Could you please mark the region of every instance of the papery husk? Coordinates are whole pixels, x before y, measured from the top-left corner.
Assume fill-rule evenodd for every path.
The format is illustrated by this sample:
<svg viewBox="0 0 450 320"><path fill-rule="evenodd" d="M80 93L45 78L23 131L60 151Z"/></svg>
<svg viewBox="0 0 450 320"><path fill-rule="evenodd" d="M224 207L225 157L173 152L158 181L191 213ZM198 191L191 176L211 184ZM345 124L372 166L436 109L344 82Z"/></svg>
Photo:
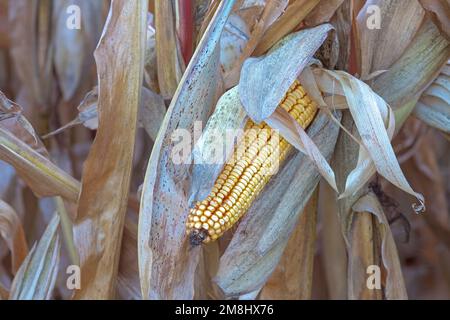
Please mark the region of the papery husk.
<svg viewBox="0 0 450 320"><path fill-rule="evenodd" d="M38 243L32 248L26 258L23 262L14 279L10 292L10 300L46 300L51 298L58 271L60 252L60 238L58 230L59 228L59 216L55 214Z"/></svg>
<svg viewBox="0 0 450 320"><path fill-rule="evenodd" d="M174 144L173 135L175 128L192 137L195 122L206 120L220 93L220 75L218 71L219 61L219 42L221 33L234 4L233 0L220 2L215 15L205 32L189 64L169 107L152 151L148 165L142 193L138 235L139 269L143 299L191 299L194 295L194 275L198 260L199 248L190 248L185 234L185 223L189 209L187 198L189 179L190 161L177 165L171 160ZM194 143L199 138L194 136Z"/></svg>
<svg viewBox="0 0 450 320"><path fill-rule="evenodd" d="M239 95L242 103L247 113L252 120L258 123L269 117L275 110L287 91L294 81L302 71L309 63L311 58L326 38L332 26L328 24L324 24L317 27L300 31L290 35L282 40L271 52L262 57L247 59L242 67L241 76L239 83ZM260 84L255 87L255 83Z"/></svg>
<svg viewBox="0 0 450 320"><path fill-rule="evenodd" d="M147 8L148 2L144 0L136 1L114 0L111 4L109 15L104 31L94 55L96 60L99 78L99 125L95 139L85 164L82 179L82 189L78 203L78 213L74 228L75 243L79 250L81 273L81 288L75 292L74 299L104 299L113 298L115 294L122 235L129 192L140 92L142 84L145 47Z"/></svg>
<svg viewBox="0 0 450 320"><path fill-rule="evenodd" d="M319 173L311 162L302 153L296 153L283 164L280 170L269 182L242 219L229 245L221 258L218 272L214 280L227 298L247 294L260 288L267 280L279 261L300 214L313 193L320 179ZM308 133L321 152L327 158L331 157L339 127L327 117L324 113L320 113L309 128Z"/></svg>
<svg viewBox="0 0 450 320"><path fill-rule="evenodd" d="M263 10L260 17L253 27L248 41L244 49L242 54L235 64L231 71L224 75L224 80L226 88L232 87L238 83L241 72L242 67L244 62L251 56L257 45L260 42L261 38L270 25L276 21L276 20L282 13L288 4L288 0L267 0Z"/></svg>
<svg viewBox="0 0 450 320"><path fill-rule="evenodd" d="M243 129L247 117L239 98L238 87L234 87L222 95L217 104L214 112L209 119L201 136L195 145L192 154L194 164L192 171L192 179L189 202L205 198L213 186L215 180L210 177L217 177L227 159L229 158L236 144L234 142L241 137L230 139L231 145L224 145L228 140L227 132L236 132L236 130Z"/></svg>

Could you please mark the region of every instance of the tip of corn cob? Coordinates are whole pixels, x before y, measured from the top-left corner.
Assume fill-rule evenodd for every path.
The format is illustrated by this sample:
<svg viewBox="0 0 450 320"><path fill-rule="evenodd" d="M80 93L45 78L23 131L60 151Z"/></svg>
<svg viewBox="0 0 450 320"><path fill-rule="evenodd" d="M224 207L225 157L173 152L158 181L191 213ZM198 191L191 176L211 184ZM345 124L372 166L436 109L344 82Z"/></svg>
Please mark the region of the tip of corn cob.
<svg viewBox="0 0 450 320"><path fill-rule="evenodd" d="M197 246L201 244L208 238L208 234L207 230L203 229L194 229L190 231L189 236L189 241L192 246Z"/></svg>

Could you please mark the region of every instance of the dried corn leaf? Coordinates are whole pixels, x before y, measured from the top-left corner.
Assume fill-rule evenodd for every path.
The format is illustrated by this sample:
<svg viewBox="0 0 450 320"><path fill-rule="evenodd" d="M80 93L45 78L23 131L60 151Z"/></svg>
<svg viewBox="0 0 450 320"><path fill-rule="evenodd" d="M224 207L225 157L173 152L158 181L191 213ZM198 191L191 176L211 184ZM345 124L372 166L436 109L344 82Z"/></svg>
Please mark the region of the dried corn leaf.
<svg viewBox="0 0 450 320"><path fill-rule="evenodd" d="M37 196L41 197L48 196L54 196L58 195L72 202L77 202L80 188L79 182L55 165L49 160L34 150L9 132L5 130L0 125L0 158L13 166L20 176L24 180Z"/></svg>
<svg viewBox="0 0 450 320"><path fill-rule="evenodd" d="M269 53L265 57L247 59L242 67L241 78L239 84L239 92L240 98L245 109L252 120L258 123L269 117L274 111L291 85L304 68L309 64L311 58L326 38L329 31L333 28L328 23L314 28L303 30L293 34L285 38ZM261 84L255 87L255 83Z"/></svg>
<svg viewBox="0 0 450 320"><path fill-rule="evenodd" d="M8 247L11 252L12 270L14 274L16 273L28 253L28 247L26 242L25 235L21 222L14 209L5 202L0 199L0 235L5 241Z"/></svg>
<svg viewBox="0 0 450 320"><path fill-rule="evenodd" d="M305 26L315 26L323 23L330 22L330 20L336 12L340 8L342 4L343 6L344 0L329 0L327 1L320 1L308 15L304 20ZM351 2L345 1L345 6Z"/></svg>
<svg viewBox="0 0 450 320"><path fill-rule="evenodd" d="M450 19L449 15L450 11L450 3L445 0L419 0L424 9L428 11L432 18L434 23L438 26L442 34L446 37L449 42L450 40Z"/></svg>
<svg viewBox="0 0 450 320"><path fill-rule="evenodd" d="M259 298L270 300L298 300L311 299L312 289L312 281L315 250L316 234L317 206L318 191L317 189L310 199L299 219L295 230L289 240L279 263L261 291Z"/></svg>
<svg viewBox="0 0 450 320"><path fill-rule="evenodd" d="M320 0L295 0L290 3L280 18L273 23L264 34L254 52L255 55L262 55L281 39L294 30L315 7L319 4Z"/></svg>
<svg viewBox="0 0 450 320"><path fill-rule="evenodd" d="M198 259L198 250L189 250L185 235L185 221L189 209L186 197L188 181L186 181L190 166L187 162L177 165L173 161L174 143L173 136L173 131L177 129L191 137L194 130L194 121L205 121L219 95L217 85L220 81L219 64L219 41L224 26L234 4L234 0L228 0L220 3L214 16L189 64L166 114L152 152L148 165L142 193L138 238L139 265L142 295L144 299L169 299L192 298L194 294L194 273Z"/></svg>
<svg viewBox="0 0 450 320"><path fill-rule="evenodd" d="M379 266L379 246L377 245L376 230L374 223L374 218L372 214L368 212L361 212L353 216L353 219L349 236L350 245L348 254L349 258L348 267L348 297L352 300L382 300L382 294L381 288L368 288L367 281L368 276L367 271L369 267L374 265Z"/></svg>
<svg viewBox="0 0 450 320"><path fill-rule="evenodd" d="M142 299L140 287L137 251L137 215L130 212L127 216L125 221L119 267L117 283L118 298L126 300L140 300Z"/></svg>
<svg viewBox="0 0 450 320"><path fill-rule="evenodd" d="M385 287L385 295L388 300L407 299L407 295L402 273L399 259L395 242L386 217L383 211L383 209L374 193L369 193L357 201L353 206L353 210L356 212L368 212L376 216L377 220L378 220L376 225L381 239L381 258L383 265L386 269L387 275Z"/></svg>
<svg viewBox="0 0 450 320"><path fill-rule="evenodd" d="M138 122L139 126L143 127L152 140L156 140L157 135L165 114L166 110L165 104L163 98L159 95L144 87L142 87L139 109ZM44 139L48 138L70 128L81 124L86 127L92 130L98 130L98 87L96 87L88 93L78 107L79 112L77 117L65 125L58 129L41 137Z"/></svg>
<svg viewBox="0 0 450 320"><path fill-rule="evenodd" d="M414 110L414 114L420 119L429 125L443 131L443 132L450 133L450 83L449 76L441 73L422 95ZM447 66L449 66L449 62L447 62Z"/></svg>
<svg viewBox="0 0 450 320"><path fill-rule="evenodd" d="M425 19L412 42L400 58L391 67L388 72L382 74L375 79L371 85L372 89L377 93L395 110L420 94L439 73L441 69L447 62L450 51L450 46L448 41L442 36L437 28L429 19ZM409 67L414 65L414 68Z"/></svg>
<svg viewBox="0 0 450 320"><path fill-rule="evenodd" d="M143 71L147 9L147 0L135 1L116 0L112 2L107 23L95 53L99 77L99 127L94 142L84 166L82 181L82 189L78 205L78 214L74 231L76 244L79 249L82 276L81 281L81 289L76 291L74 299L105 299L114 297L121 242L128 196L140 93L143 77ZM91 245L97 243L96 247Z"/></svg>
<svg viewBox="0 0 450 320"><path fill-rule="evenodd" d="M361 78L366 79L370 73L380 70L387 70L402 54L408 46L419 28L422 22L425 13L418 1L372 0L366 2L357 17L357 23L361 52ZM375 18L379 18L380 22L379 28L373 28L371 24ZM379 11L374 12L368 8L376 6ZM379 17L374 15L379 13Z"/></svg>
<svg viewBox="0 0 450 320"><path fill-rule="evenodd" d="M347 255L345 243L342 234L340 223L338 218L336 201L327 201L330 199L334 200L336 196L335 192L328 184L321 180L320 184L319 199L327 199L324 201L320 201L318 205L318 216L321 217L322 230L319 236L322 239L321 246L320 256L323 261L325 275L329 298L333 300L339 299L342 300L347 298ZM340 142L343 131L341 131L335 149L338 150L340 146ZM345 112L342 120L345 121Z"/></svg>
<svg viewBox="0 0 450 320"><path fill-rule="evenodd" d="M288 160L277 174L273 177L242 219L229 245L221 258L218 272L215 281L227 297L233 297L249 293L260 288L267 280L277 264L296 225L300 214L313 193L320 179L320 175L311 162L302 153L297 153ZM339 127L321 112L307 131L322 153L329 159L334 149Z"/></svg>
<svg viewBox="0 0 450 320"><path fill-rule="evenodd" d="M90 0L54 0L53 15L54 47L54 65L58 80L64 100L68 101L72 98L80 87L80 83L86 79L89 75L90 67L93 62L91 55L101 33L102 11L104 3L102 1ZM75 5L79 7L82 14L80 16L80 29L72 29L67 27L68 16L65 12L70 5Z"/></svg>
<svg viewBox="0 0 450 320"><path fill-rule="evenodd" d="M178 39L175 28L175 11L173 7L173 1L161 0L155 0L155 18L156 40L157 65L159 86L162 96L166 99L172 98L177 88L185 67L184 64Z"/></svg>
<svg viewBox="0 0 450 320"><path fill-rule="evenodd" d="M10 292L10 299L15 300L42 300L51 298L58 270L60 254L60 238L58 230L60 221L59 216L55 214L38 243L33 247L21 266L14 279Z"/></svg>
<svg viewBox="0 0 450 320"><path fill-rule="evenodd" d="M4 128L20 139L27 144L40 153L44 156L48 157L48 153L29 121L22 115L23 110L19 105L14 102L10 100L0 91L0 127Z"/></svg>
<svg viewBox="0 0 450 320"><path fill-rule="evenodd" d="M51 2L47 0L42 1L38 0L19 0L10 2L8 7L9 11L11 54L19 77L21 81L33 97L33 101L38 102L45 110L48 106L48 103L53 100L52 91L55 85L52 67L53 48L51 44Z"/></svg>

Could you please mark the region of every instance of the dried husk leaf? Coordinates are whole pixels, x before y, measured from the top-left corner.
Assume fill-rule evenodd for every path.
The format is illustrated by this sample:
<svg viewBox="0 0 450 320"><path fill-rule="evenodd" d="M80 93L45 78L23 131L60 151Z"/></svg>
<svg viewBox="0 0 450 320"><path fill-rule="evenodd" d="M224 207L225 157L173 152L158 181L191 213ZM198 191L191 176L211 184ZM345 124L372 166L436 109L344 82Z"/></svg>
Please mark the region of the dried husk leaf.
<svg viewBox="0 0 450 320"><path fill-rule="evenodd" d="M314 28L303 30L286 37L279 45L264 57L247 59L242 67L241 76L239 84L239 95L245 110L252 120L258 123L269 117L275 110L289 88L300 73L309 63L311 58L326 38L328 33L333 27L329 24L325 24ZM256 83L260 84L257 86L253 85Z"/></svg>
<svg viewBox="0 0 450 320"><path fill-rule="evenodd" d="M178 129L192 137L195 121L205 121L220 94L217 84L220 83L219 62L219 41L224 26L234 4L233 0L220 3L214 16L192 58L168 109L150 157L142 192L138 237L139 267L142 295L144 299L192 299L194 292L194 274L198 259L199 249L189 249L185 234L185 222L189 208L186 195L188 191L190 165L185 163L177 165L172 160L174 146L173 131ZM194 142L199 138L194 136Z"/></svg>
<svg viewBox="0 0 450 320"><path fill-rule="evenodd" d="M421 94L426 88L437 76L442 67L446 64L450 51L450 47L449 43L441 34L435 25L429 19L425 19L412 42L399 59L393 64L389 70L376 78L371 85L372 89L376 92L395 110Z"/></svg>
<svg viewBox="0 0 450 320"><path fill-rule="evenodd" d="M12 270L14 274L16 273L28 253L28 246L26 242L25 235L21 222L19 218L14 209L5 202L0 199L0 235L5 241L11 253Z"/></svg>
<svg viewBox="0 0 450 320"><path fill-rule="evenodd" d="M148 3L144 0L136 1L115 0L111 4L108 20L98 46L94 53L99 77L99 127L88 157L84 165L82 180L82 189L78 205L78 214L74 228L75 243L79 249L81 273L81 289L75 292L74 299L105 299L114 297L122 236L128 197L140 94L142 84L145 47L147 8Z"/></svg>
<svg viewBox="0 0 450 320"><path fill-rule="evenodd" d="M155 0L155 18L156 40L157 65L158 75L158 81L161 94L165 99L172 98L177 88L185 67L181 53L179 44L175 28L175 11L173 7L173 1L161 0Z"/></svg>
<svg viewBox="0 0 450 320"><path fill-rule="evenodd" d="M210 177L217 177L222 169L223 165L231 154L235 145L234 141L229 141L227 134L243 128L246 118L246 113L242 106L239 98L238 87L236 86L223 94L217 103L215 110L209 119L201 136L195 145L192 153L194 165L192 171L192 180L190 194L190 202L200 199L205 199L212 187L215 181ZM224 147L224 142L228 143Z"/></svg>
<svg viewBox="0 0 450 320"><path fill-rule="evenodd" d="M313 9L319 4L320 0L294 0L289 4L284 12L268 29L260 41L254 52L256 56L263 54L281 39L294 30Z"/></svg>
<svg viewBox="0 0 450 320"><path fill-rule="evenodd" d="M387 70L402 54L410 43L420 26L422 22L425 12L417 0L410 1L380 0L371 0L366 2L364 6L359 13L356 20L357 24L361 51L361 78L366 79L368 75L378 70ZM379 8L380 20L380 29L372 29L368 27L369 19L374 19L373 12L367 9L371 6L376 6Z"/></svg>
<svg viewBox="0 0 450 320"><path fill-rule="evenodd" d="M387 273L386 282L384 291L387 300L407 299L407 294L404 282L399 259L395 242L386 217L383 211L383 209L375 194L369 193L358 200L353 206L353 210L356 212L368 212L376 216L377 220L376 226L380 235L381 245L381 259L384 267Z"/></svg>
<svg viewBox="0 0 450 320"><path fill-rule="evenodd" d="M215 281L227 298L247 294L260 288L267 280L279 261L291 234L294 230L299 216L313 193L320 179L320 175L311 162L302 153L296 153L285 163L277 174L273 177L242 219L229 245L221 258L218 272ZM307 131L321 152L329 159L334 149L339 127L321 112Z"/></svg>
<svg viewBox="0 0 450 320"><path fill-rule="evenodd" d="M51 298L57 275L60 255L60 237L58 232L60 219L58 215L55 214L38 243L33 247L22 264L15 277L10 292L10 300L45 300Z"/></svg>
<svg viewBox="0 0 450 320"><path fill-rule="evenodd" d="M316 190L300 216L295 230L291 236L284 251L279 263L263 288L258 299L277 300L300 300L311 299L312 290L314 258L315 251L316 231L317 210L318 190Z"/></svg>
<svg viewBox="0 0 450 320"><path fill-rule="evenodd" d="M232 70L226 74L225 73L224 81L227 88L231 87L237 84L242 67L243 64L246 60L253 52L267 28L280 16L288 4L288 0L268 0L264 7L263 11L261 16L253 27L250 37L244 49L242 54L239 59L235 64Z"/></svg>

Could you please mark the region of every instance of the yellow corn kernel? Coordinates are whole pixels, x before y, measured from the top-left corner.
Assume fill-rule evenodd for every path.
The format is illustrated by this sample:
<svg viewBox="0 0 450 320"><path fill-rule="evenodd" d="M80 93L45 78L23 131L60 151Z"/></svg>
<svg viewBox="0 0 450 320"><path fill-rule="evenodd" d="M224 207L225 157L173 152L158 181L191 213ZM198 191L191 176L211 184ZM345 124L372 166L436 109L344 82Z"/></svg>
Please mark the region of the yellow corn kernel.
<svg viewBox="0 0 450 320"><path fill-rule="evenodd" d="M267 184L277 165L283 161L292 147L287 141L265 123L256 124L250 120L245 124L244 144L237 147L217 179L209 197L205 200L196 203L195 207L190 210L186 226L191 245L198 245L218 239L225 231L229 229L242 217L263 188ZM286 110L303 128L307 128L313 120L317 112L317 105L306 94L300 83L296 80L287 92L279 106Z"/></svg>

